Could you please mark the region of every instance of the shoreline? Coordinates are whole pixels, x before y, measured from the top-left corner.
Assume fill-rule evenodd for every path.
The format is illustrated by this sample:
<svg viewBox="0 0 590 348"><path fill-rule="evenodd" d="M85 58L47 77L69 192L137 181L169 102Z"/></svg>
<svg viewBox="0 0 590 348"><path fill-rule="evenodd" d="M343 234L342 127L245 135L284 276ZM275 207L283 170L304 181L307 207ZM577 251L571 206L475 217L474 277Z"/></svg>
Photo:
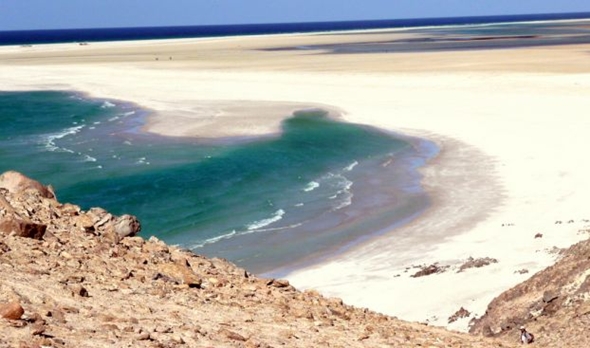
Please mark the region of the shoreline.
<svg viewBox="0 0 590 348"><path fill-rule="evenodd" d="M294 285L341 297L345 302L403 318L465 330L470 317L448 326L446 319L462 306L478 317L493 297L554 262L553 247L561 248L588 237L578 232L585 227L584 203L590 192L583 183L590 169L579 163L579 152L589 144L584 130L590 79L586 53L589 45L472 52L418 53L398 55L374 54L351 57L317 55L304 52L260 52L253 48L277 45L279 40L269 37L240 39L241 48L235 46L234 40L173 46L182 53L202 47L204 56L164 65L148 59L150 50L137 57L118 51L119 45L97 49L77 48L71 55L57 58L41 54L24 57L23 63L0 63L0 72L6 77L5 86L23 89L55 87L88 92L91 96L127 100L160 113L185 107L189 109L201 101L248 101L283 102L334 105L343 111L344 120L432 140L440 144L441 154L422 170L428 191L437 193L432 209L419 219L423 229L436 234L399 242L398 254L391 258L390 241L385 237L313 269L303 270L288 277ZM414 267L435 262L450 266L447 272L419 278L410 277ZM498 263L459 273L455 271L469 256L496 258ZM98 62L93 61L92 54L103 50L123 56L123 61L114 61L109 56ZM263 131L272 131L282 119L270 116L263 121ZM317 37L303 35L293 38L298 42L317 42ZM327 34L322 40L348 40ZM0 48L0 57L14 54ZM414 227L407 226L407 234L415 232ZM553 224L574 219L572 224ZM469 188L460 189L452 180ZM528 273L513 273L524 268Z"/></svg>
<svg viewBox="0 0 590 348"><path fill-rule="evenodd" d="M421 187L424 178L423 169L429 166L431 162L435 161L440 151L437 145L431 140L414 136L409 136L397 132L381 129L377 129L411 144L413 149L411 154L404 154L393 161L411 162L400 166L412 179L406 184L420 186L418 196L404 197L413 201L422 200L427 200L421 204L418 210L413 207L411 214L406 214L392 223L377 229L372 229L370 233L345 239L342 238L338 244L333 246L330 251L323 251L309 255L307 259L294 261L284 266L276 267L259 275L271 278L287 278L292 274L297 274L300 270L314 269L323 265L345 257L372 243L380 243L384 238L397 239L399 231L419 222L428 214L434 204L430 193L425 189ZM393 210L376 215L393 214ZM406 207L395 206L395 211ZM407 186L403 189L416 190ZM350 223L359 225L356 221ZM374 220L379 219L374 216Z"/></svg>

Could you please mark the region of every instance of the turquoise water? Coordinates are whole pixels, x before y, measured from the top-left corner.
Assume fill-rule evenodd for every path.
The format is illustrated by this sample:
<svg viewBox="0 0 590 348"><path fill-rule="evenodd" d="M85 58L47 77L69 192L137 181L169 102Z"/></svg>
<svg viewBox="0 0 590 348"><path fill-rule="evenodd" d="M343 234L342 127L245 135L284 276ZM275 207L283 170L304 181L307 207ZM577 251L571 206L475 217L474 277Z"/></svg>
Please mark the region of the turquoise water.
<svg viewBox="0 0 590 348"><path fill-rule="evenodd" d="M301 264L317 261L418 215L428 204L428 199L421 189L416 169L436 153L436 148L426 141L401 137L372 128L330 120L321 110L299 112L284 121L282 134L272 138L235 142L230 139L209 143L198 139L164 137L140 132L146 114L136 106L122 102L90 99L80 94L64 92L1 92L0 97L0 171L15 170L54 186L60 201L77 203L85 209L98 205L116 214L130 213L138 216L142 223L144 236L154 235L172 244L178 244L202 254L227 258L255 272L279 273Z"/></svg>

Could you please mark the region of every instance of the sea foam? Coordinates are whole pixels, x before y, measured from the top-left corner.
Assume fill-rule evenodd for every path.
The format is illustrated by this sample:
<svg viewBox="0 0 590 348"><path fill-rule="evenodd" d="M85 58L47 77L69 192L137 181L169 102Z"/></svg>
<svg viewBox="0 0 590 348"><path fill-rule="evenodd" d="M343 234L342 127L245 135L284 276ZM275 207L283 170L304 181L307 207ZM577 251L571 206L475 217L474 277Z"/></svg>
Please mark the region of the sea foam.
<svg viewBox="0 0 590 348"><path fill-rule="evenodd" d="M257 221L252 223L247 226L247 230L250 231L257 230L267 226L282 219L282 218L285 213L285 211L281 209L278 209L272 216L268 218Z"/></svg>
<svg viewBox="0 0 590 348"><path fill-rule="evenodd" d="M108 101L105 101L101 106L101 108L111 108L116 106L115 104Z"/></svg>
<svg viewBox="0 0 590 348"><path fill-rule="evenodd" d="M59 151L68 152L73 153L73 151L66 148L59 147L55 143L55 141L63 138L69 135L73 135L79 132L83 128L86 126L82 125L80 126L70 127L65 129L60 132L44 136L43 140L42 142L47 150L52 152Z"/></svg>
<svg viewBox="0 0 590 348"><path fill-rule="evenodd" d="M309 182L303 190L303 191L308 192L312 191L320 186L320 184L319 183L315 181L310 181L312 182Z"/></svg>

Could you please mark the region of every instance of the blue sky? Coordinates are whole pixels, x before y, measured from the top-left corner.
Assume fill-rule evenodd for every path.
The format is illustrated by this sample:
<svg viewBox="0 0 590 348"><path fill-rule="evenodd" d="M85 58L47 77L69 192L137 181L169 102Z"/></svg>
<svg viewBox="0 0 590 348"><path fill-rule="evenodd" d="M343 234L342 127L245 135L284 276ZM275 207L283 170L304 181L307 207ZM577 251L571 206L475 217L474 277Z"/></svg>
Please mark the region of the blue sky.
<svg viewBox="0 0 590 348"><path fill-rule="evenodd" d="M52 29L73 28L155 26L230 24L351 20L443 17L512 14L578 12L590 12L590 0L338 0L141 0L0 0L0 30Z"/></svg>

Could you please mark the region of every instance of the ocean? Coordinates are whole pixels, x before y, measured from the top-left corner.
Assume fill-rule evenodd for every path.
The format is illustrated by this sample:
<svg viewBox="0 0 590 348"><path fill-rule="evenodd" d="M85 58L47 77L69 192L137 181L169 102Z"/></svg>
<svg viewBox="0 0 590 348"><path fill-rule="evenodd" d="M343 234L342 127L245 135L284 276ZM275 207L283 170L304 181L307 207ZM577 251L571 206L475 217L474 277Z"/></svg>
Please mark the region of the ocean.
<svg viewBox="0 0 590 348"><path fill-rule="evenodd" d="M352 30L367 30L397 28L438 28L448 26L456 26L471 27L475 25L503 24L529 22L586 19L590 18L590 13L560 13L558 14L500 15L496 16L425 18L386 20L373 20L351 21L289 23L224 25L154 27L114 28L80 29L43 30L7 31L0 31L0 45L24 45L54 43L110 41L189 38L247 35L255 35L341 31Z"/></svg>
<svg viewBox="0 0 590 348"><path fill-rule="evenodd" d="M286 116L280 135L255 139L219 139L214 142L196 138L172 138L142 132L148 112L135 105L121 101L92 99L80 93L59 91L0 92L0 171L17 170L44 183L54 185L59 201L76 203L84 209L100 206L116 214L132 213L142 221L142 237L154 235L163 240L208 256L225 258L256 273L280 277L295 268L315 263L388 231L419 216L430 204L428 195L421 189L419 169L438 153L434 143L365 126L335 121L318 108ZM518 24L512 22L588 18L590 14L556 15L515 16L393 21L377 21L248 26L228 26L215 33L200 31L202 27L102 29L71 31L0 32L0 44L32 44L54 42L195 37L222 35L244 35L286 32L416 26L431 38L425 41L395 42L375 46L350 44L320 48L338 53L422 50L451 50L508 47L534 42L545 44L546 40L572 43L590 39L590 34L585 26L537 22ZM295 47L284 47L276 49L310 49Z"/></svg>

